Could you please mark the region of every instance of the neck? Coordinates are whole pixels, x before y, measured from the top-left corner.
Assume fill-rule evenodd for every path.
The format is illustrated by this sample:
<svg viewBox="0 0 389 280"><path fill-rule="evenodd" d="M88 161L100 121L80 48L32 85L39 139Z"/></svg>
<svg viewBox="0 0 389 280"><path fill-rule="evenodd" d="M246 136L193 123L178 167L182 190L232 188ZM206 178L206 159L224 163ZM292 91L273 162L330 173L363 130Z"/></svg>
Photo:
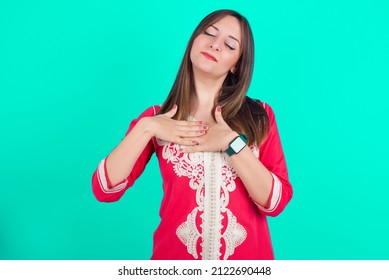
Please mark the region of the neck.
<svg viewBox="0 0 389 280"><path fill-rule="evenodd" d="M194 79L196 92L193 97L191 110L194 112L198 109L205 110L211 112L216 100L220 93L221 88L225 77L221 77L217 78L208 76L201 73L195 72L194 75Z"/></svg>

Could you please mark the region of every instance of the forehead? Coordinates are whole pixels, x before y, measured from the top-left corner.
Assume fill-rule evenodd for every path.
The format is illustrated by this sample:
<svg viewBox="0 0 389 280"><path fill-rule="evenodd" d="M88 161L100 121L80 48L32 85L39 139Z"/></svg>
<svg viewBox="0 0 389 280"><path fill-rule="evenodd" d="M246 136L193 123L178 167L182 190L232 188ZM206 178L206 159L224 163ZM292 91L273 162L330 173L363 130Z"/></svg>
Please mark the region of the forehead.
<svg viewBox="0 0 389 280"><path fill-rule="evenodd" d="M220 32L227 33L227 35L231 35L239 40L241 40L241 27L240 23L238 19L232 16L226 16L213 23L212 25L216 27Z"/></svg>

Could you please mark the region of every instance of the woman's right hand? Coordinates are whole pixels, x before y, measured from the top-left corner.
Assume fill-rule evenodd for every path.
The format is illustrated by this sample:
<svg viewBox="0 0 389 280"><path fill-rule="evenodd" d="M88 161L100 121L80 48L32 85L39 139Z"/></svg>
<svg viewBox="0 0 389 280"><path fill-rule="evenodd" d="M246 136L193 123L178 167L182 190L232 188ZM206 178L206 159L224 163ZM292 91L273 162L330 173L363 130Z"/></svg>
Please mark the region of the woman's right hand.
<svg viewBox="0 0 389 280"><path fill-rule="evenodd" d="M182 145L186 146L190 146L197 145L197 141L191 140L191 138L202 136L207 132L208 126L203 124L201 121L180 121L172 119L177 111L177 105L173 105L175 106L167 113L144 118L146 131L150 134L151 137L155 137L165 141L171 142Z"/></svg>

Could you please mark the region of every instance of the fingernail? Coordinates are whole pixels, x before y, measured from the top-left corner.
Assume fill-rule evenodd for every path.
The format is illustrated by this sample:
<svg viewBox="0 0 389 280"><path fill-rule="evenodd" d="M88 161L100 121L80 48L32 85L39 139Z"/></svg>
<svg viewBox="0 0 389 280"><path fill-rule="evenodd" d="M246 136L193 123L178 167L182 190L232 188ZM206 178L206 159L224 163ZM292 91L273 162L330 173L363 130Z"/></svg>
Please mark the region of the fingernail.
<svg viewBox="0 0 389 280"><path fill-rule="evenodd" d="M198 144L197 141L192 141L192 145L193 144L197 145Z"/></svg>
<svg viewBox="0 0 389 280"><path fill-rule="evenodd" d="M216 108L218 112L221 112L221 106L217 106Z"/></svg>
<svg viewBox="0 0 389 280"><path fill-rule="evenodd" d="M202 128L203 130L207 130L209 128L207 127L209 126L206 125L202 126Z"/></svg>
<svg viewBox="0 0 389 280"><path fill-rule="evenodd" d="M176 109L177 107L177 105L175 103L172 109Z"/></svg>
<svg viewBox="0 0 389 280"><path fill-rule="evenodd" d="M203 121L198 121L198 124L203 124Z"/></svg>

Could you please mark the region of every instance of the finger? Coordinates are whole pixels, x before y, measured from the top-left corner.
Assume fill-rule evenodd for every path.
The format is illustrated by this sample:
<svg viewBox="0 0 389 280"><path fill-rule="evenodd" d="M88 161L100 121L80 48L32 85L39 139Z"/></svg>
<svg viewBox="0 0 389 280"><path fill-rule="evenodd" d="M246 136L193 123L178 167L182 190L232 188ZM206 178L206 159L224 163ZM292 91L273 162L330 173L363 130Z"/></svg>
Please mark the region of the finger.
<svg viewBox="0 0 389 280"><path fill-rule="evenodd" d="M167 116L168 118L172 118L177 112L177 108L178 108L176 104L175 104L172 109L168 112L163 115Z"/></svg>
<svg viewBox="0 0 389 280"><path fill-rule="evenodd" d="M186 131L190 132L197 131L206 131L210 128L209 127L208 125L191 125L187 126L183 125L176 128L180 131Z"/></svg>
<svg viewBox="0 0 389 280"><path fill-rule="evenodd" d="M221 106L217 106L215 110L215 118L217 123L224 123L224 120L222 116L222 111Z"/></svg>
<svg viewBox="0 0 389 280"><path fill-rule="evenodd" d="M196 144L194 145L200 145L204 144L206 140L201 137L203 136L198 136L200 137L185 137L181 138L184 139L188 141L190 141L194 143Z"/></svg>
<svg viewBox="0 0 389 280"><path fill-rule="evenodd" d="M180 130L182 131L178 131L180 132L178 133L180 137L188 138L191 137L198 137L203 135L206 134L206 130Z"/></svg>
<svg viewBox="0 0 389 280"><path fill-rule="evenodd" d="M187 146L194 146L198 144L198 142L194 140L178 137L174 139L173 140L172 142L180 145Z"/></svg>
<svg viewBox="0 0 389 280"><path fill-rule="evenodd" d="M203 147L199 145L194 145L196 146L185 147L187 148L182 148L182 152L185 153L189 153L202 152L202 149Z"/></svg>
<svg viewBox="0 0 389 280"><path fill-rule="evenodd" d="M195 127L204 125L205 124L201 121L177 121L177 122L180 126L187 127Z"/></svg>

